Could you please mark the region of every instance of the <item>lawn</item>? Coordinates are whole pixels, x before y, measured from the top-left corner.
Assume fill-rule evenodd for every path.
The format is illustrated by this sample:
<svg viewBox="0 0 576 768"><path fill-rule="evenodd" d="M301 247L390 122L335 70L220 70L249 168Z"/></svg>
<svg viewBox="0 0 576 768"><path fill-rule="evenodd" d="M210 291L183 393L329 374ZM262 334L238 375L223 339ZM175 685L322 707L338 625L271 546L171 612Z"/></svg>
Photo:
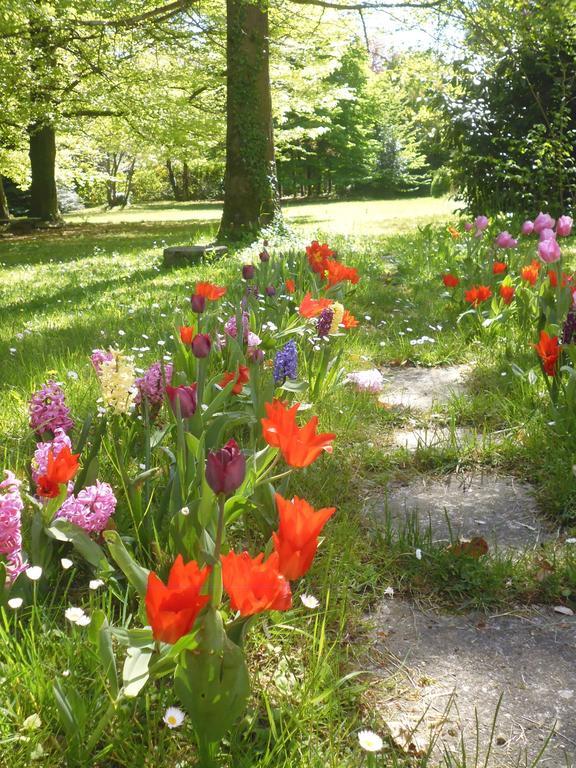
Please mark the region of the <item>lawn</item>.
<svg viewBox="0 0 576 768"><path fill-rule="evenodd" d="M293 240L270 244L272 255L292 259L314 235L327 240L343 261L359 269L361 279L344 301L361 323L345 343L342 365L348 371L376 367L470 363L473 372L468 393L434 409L436 423L502 434L499 442L408 451L393 444L393 429L417 425L423 416L380 406L375 395L341 385L329 388L314 404L322 432L337 433L334 455L291 477L282 492L313 498L316 506L338 505L317 560L294 593L317 595L321 607L311 612L299 604L286 622L275 614L251 635L247 648L250 669L257 680L247 716L224 744L224 764L235 767L350 768L364 764L355 736L360 728L384 729L378 713L370 708L370 640L361 618L385 588L444 606L506 609L516 603L571 601L576 588L574 555L567 549L543 548L537 557L554 561L553 573L537 579L534 552L512 559L504 555L459 563L445 546L433 546L428 530L395 530L368 522L362 508L365 497L393 479L444 474L458 468L493 467L534 483L546 514L557 523L573 526L576 507L571 447L562 442L551 418L542 378L514 375L511 362L524 371L537 367L533 350L517 331L487 333L462 314L442 284L441 275L454 265L453 247L445 226L458 222L447 200L414 199L398 201L298 204L286 208L295 233ZM93 409L100 390L88 356L94 348L116 346L131 352L141 369L176 349L177 326L190 323L190 296L198 279L228 285L237 280L240 259L257 258L258 245L214 264L167 270L161 264L162 246L211 239L217 227L218 206L160 204L111 213L85 212L68 217L72 226L64 232L0 241L3 274L0 313L0 438L2 465L24 475L35 442L27 427L27 400L50 376L63 383L74 418L80 423ZM62 570L55 585L17 615L5 608L0 615L5 657L0 663L3 691L0 701L0 753L13 767L65 765L65 741L51 692L54 680L75 684L86 704L83 738L90 739L89 713L106 707L106 686L97 655L82 628L64 622L64 606L80 602L90 614L101 608L121 626L135 622L135 600L121 579L109 590L88 590L89 568L84 564L70 577ZM175 703L169 687L156 682L137 699L124 702L93 745L91 766L193 766L190 730L169 730L161 723L164 709ZM389 741L373 765L401 765L405 759ZM100 470L114 478L114 453L102 459ZM533 243L521 244L518 263L529 261ZM242 543L257 538L256 529L234 534ZM424 561L414 555L422 547L428 554Z"/></svg>

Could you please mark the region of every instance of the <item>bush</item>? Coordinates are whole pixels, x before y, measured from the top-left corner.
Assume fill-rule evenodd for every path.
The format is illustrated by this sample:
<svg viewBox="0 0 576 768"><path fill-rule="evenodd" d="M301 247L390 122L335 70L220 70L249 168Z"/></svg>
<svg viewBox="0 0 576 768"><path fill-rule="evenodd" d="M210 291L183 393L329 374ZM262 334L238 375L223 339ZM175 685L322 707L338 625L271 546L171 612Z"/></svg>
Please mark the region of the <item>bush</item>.
<svg viewBox="0 0 576 768"><path fill-rule="evenodd" d="M433 197L441 197L447 194L451 191L452 185L451 175L449 169L443 167L435 171L433 175L430 187L430 192Z"/></svg>

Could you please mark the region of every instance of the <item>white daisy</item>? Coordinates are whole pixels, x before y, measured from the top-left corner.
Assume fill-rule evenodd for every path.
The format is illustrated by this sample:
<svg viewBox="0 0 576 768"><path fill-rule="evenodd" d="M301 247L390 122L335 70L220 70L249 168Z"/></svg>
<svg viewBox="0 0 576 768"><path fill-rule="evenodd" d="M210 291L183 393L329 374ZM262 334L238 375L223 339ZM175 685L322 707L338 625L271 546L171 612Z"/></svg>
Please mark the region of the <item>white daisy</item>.
<svg viewBox="0 0 576 768"><path fill-rule="evenodd" d="M31 566L25 571L26 575L30 580L35 581L39 580L42 576L43 570L40 566Z"/></svg>
<svg viewBox="0 0 576 768"><path fill-rule="evenodd" d="M23 599L19 597L13 597L15 598L10 598L7 602L8 606L13 609L15 610L20 608L21 607L23 603Z"/></svg>
<svg viewBox="0 0 576 768"><path fill-rule="evenodd" d="M383 742L380 736L369 730L363 730L358 733L358 738L361 748L369 752L377 752L381 750L383 746Z"/></svg>
<svg viewBox="0 0 576 768"><path fill-rule="evenodd" d="M67 558L61 558L60 563L61 561L61 565L64 570L67 570L73 566L73 562L71 559Z"/></svg>
<svg viewBox="0 0 576 768"><path fill-rule="evenodd" d="M100 579L94 579L89 581L89 589L94 591L98 589L102 586L104 585L104 581Z"/></svg>
<svg viewBox="0 0 576 768"><path fill-rule="evenodd" d="M302 603L305 607L310 609L314 609L318 608L320 604L317 598L312 595L306 594L302 594L300 597Z"/></svg>
<svg viewBox="0 0 576 768"><path fill-rule="evenodd" d="M164 715L163 720L166 725L171 729L181 726L185 718L185 713L181 710L175 707L168 707Z"/></svg>
<svg viewBox="0 0 576 768"><path fill-rule="evenodd" d="M71 607L65 610L65 618L69 620L72 623L81 626L87 626L90 622L90 617L87 616L82 608L78 607Z"/></svg>

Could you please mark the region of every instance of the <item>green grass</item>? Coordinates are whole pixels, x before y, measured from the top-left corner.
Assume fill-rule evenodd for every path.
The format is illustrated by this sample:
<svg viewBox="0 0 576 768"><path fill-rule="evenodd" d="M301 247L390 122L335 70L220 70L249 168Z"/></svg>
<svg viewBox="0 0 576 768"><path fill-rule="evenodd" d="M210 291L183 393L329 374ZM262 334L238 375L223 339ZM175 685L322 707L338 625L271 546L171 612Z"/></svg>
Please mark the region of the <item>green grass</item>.
<svg viewBox="0 0 576 768"><path fill-rule="evenodd" d="M560 544L517 557L462 558L431 544L428 532L409 527L401 532L372 525L361 512L366 489L421 473L442 474L459 467L492 467L532 481L537 487L545 514L568 523L575 515L576 486L571 470L573 448L554 431L539 383L532 385L511 375L507 345L498 336L482 340L458 323L438 284L444 258L415 229L415 224L448 223L453 205L445 200L420 199L395 201L313 203L288 206L287 217L300 237L325 236L346 260L359 268L363 277L348 306L363 323L347 351L345 365L349 370L401 361L426 365L475 361L471 392L438 410L439 423L462 424L507 435L504 441L479 447L428 449L411 454L391 446L392 429L407 424L410 414L378 408L374 397L341 387L318 405L322 429L338 433L335 455L317 471L299 472L288 490L313 499L317 506L339 504L317 562L297 590L318 595L322 607L315 613L298 606L287 623L268 620L249 642L250 665L258 680L247 719L223 748L229 765L240 768L352 768L362 764L355 733L361 727L379 728L378 715L363 705L362 690L370 680L359 619L389 584L401 595L429 598L440 605L493 608L520 602L567 602L576 594L576 561L571 549ZM64 382L74 416L81 422L98 394L88 355L93 348L115 344L134 351L142 368L170 349L176 326L189 319L188 297L197 278L228 282L239 267L234 258L207 265L165 271L160 262L163 246L209 240L215 236L219 213L218 205L155 205L115 213L87 212L70 216L70 230L0 241L3 280L0 289L0 465L24 471L34 442L27 430L27 399L49 376ZM0 764L20 768L36 764L51 768L65 764L51 685L56 678L85 694L91 714L107 704L96 657L83 632L63 621L67 604L110 608L110 591L89 592L87 570L77 569L34 609L22 608L17 622L11 612L1 614ZM136 703L123 705L92 764L104 768L141 765L161 768L194 764L189 731L168 731L160 722L165 707L173 703L163 686L152 686ZM403 759L390 745L374 765L403 765ZM412 346L409 340L426 334L435 337L435 343ZM527 367L535 362L526 343L518 360ZM122 619L128 622L135 605L125 600ZM553 564L542 579L541 558ZM421 561L413 555L418 546L428 553ZM38 713L41 723L25 720Z"/></svg>

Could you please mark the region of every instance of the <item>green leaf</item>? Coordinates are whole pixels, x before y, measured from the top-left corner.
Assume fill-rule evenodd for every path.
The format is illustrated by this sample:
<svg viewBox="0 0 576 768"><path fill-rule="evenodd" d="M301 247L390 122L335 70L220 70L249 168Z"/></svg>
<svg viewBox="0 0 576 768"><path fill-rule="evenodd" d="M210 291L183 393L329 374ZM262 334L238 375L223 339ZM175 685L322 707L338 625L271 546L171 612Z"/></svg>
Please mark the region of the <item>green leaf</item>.
<svg viewBox="0 0 576 768"><path fill-rule="evenodd" d="M149 571L138 564L133 558L126 548L119 534L115 531L104 531L103 536L109 548L111 555L130 583L141 597L145 597L147 589L147 584Z"/></svg>
<svg viewBox="0 0 576 768"><path fill-rule="evenodd" d="M113 571L108 561L102 548L91 539L88 533L78 526L68 520L62 519L55 519L46 531L47 535L54 539L72 543L76 550L95 568L105 573Z"/></svg>
<svg viewBox="0 0 576 768"><path fill-rule="evenodd" d="M111 629L104 612L100 610L97 610L92 613L88 633L91 640L97 647L100 659L104 668L104 672L109 684L110 694L114 700L117 698L119 690L115 656L113 651Z"/></svg>
<svg viewBox="0 0 576 768"><path fill-rule="evenodd" d="M129 647L127 653L122 672L124 696L129 697L136 697L149 679L149 665L153 650L148 648L136 647Z"/></svg>

